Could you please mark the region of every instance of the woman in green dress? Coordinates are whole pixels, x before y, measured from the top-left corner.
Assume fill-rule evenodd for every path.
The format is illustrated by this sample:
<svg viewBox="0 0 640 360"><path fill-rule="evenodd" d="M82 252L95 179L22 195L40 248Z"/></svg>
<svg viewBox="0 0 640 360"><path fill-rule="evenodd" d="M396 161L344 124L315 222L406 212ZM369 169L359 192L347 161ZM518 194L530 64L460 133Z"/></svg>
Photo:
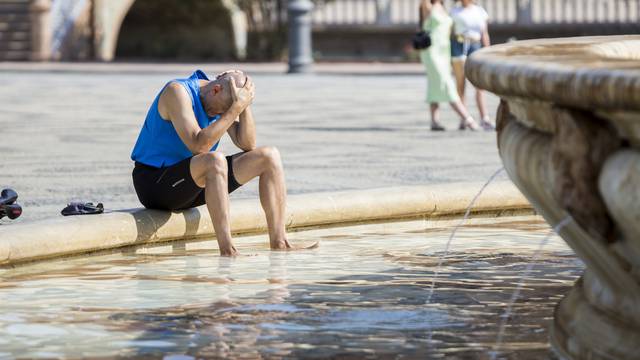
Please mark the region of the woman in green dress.
<svg viewBox="0 0 640 360"><path fill-rule="evenodd" d="M425 67L428 80L427 101L430 105L431 117L431 131L442 131L446 129L439 123L439 102L449 102L460 118L459 129L479 130L479 126L469 114L459 97L452 75L451 64L450 37L453 22L445 10L441 0L421 0L420 9L420 23L423 30L430 34L431 46L420 53L421 60Z"/></svg>

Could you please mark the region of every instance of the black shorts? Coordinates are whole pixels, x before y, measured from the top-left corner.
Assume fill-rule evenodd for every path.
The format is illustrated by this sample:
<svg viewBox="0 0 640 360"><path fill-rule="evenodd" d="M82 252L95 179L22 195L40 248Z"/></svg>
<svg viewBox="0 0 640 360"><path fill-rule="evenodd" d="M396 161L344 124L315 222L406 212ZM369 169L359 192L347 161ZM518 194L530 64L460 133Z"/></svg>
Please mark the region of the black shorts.
<svg viewBox="0 0 640 360"><path fill-rule="evenodd" d="M135 163L135 167L132 174L134 187L140 201L146 208L168 210L181 210L196 207L205 204L205 191L196 184L190 173L190 165L191 157L174 165L161 168L152 167L138 162ZM232 165L233 159L231 155L226 157L228 168L228 193L232 192L241 186L237 181L234 175Z"/></svg>

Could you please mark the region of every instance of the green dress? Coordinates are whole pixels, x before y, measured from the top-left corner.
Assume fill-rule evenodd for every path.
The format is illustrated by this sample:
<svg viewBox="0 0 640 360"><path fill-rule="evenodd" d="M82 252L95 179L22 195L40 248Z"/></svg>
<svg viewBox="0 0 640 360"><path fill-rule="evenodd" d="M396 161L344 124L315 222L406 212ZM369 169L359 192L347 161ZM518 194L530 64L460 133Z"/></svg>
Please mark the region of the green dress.
<svg viewBox="0 0 640 360"><path fill-rule="evenodd" d="M425 67L428 80L427 99L427 103L452 102L457 102L459 98L452 75L451 63L450 40L450 34L453 22L446 12L438 8L432 10L429 18L423 24L423 29L430 34L431 40L431 46L427 49L420 52L421 60Z"/></svg>

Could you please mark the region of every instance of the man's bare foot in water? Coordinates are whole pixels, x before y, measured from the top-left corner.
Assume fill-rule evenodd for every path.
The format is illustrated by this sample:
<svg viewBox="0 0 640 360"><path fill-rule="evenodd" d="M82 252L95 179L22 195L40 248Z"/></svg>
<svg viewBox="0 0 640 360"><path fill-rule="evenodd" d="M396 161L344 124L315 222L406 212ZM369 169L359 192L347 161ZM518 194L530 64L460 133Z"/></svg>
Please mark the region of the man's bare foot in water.
<svg viewBox="0 0 640 360"><path fill-rule="evenodd" d="M309 246L299 245L292 245L285 239L286 240L275 243L271 243L271 250L284 251L303 250L314 249L319 247L319 242L316 242Z"/></svg>
<svg viewBox="0 0 640 360"><path fill-rule="evenodd" d="M234 257L240 255L235 246L231 245L229 246L220 246L220 255L223 256L230 257Z"/></svg>
<svg viewBox="0 0 640 360"><path fill-rule="evenodd" d="M319 241L314 243L310 245L291 245L287 240L282 241L284 242L272 243L270 247L272 251L287 251L304 250L308 250L315 249L319 247ZM242 254L238 252L234 245L228 246L220 246L220 256L227 257L250 256L254 256L257 254Z"/></svg>

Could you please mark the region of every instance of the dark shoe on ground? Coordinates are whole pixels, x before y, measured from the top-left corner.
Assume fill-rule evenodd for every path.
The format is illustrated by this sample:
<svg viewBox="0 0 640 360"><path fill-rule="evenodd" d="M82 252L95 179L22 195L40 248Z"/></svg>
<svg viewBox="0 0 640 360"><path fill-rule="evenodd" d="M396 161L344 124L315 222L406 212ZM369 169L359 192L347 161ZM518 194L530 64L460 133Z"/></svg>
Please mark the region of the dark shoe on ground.
<svg viewBox="0 0 640 360"><path fill-rule="evenodd" d="M0 205L0 219L1 219L6 216L7 217L12 220L13 220L19 217L22 213L22 208L19 204L15 203L7 205L1 204Z"/></svg>
<svg viewBox="0 0 640 360"><path fill-rule="evenodd" d="M0 193L0 219L7 217L12 220L18 218L22 213L22 207L18 204L16 202L18 198L18 194L14 190L10 189L3 189Z"/></svg>
<svg viewBox="0 0 640 360"><path fill-rule="evenodd" d="M61 212L62 216L76 215L80 215L99 214L104 212L104 208L102 203L98 203L97 205L90 203L72 202L67 205Z"/></svg>
<svg viewBox="0 0 640 360"><path fill-rule="evenodd" d="M3 189L0 193L0 205L8 205L12 204L16 202L18 198L18 195L14 190L10 189Z"/></svg>
<svg viewBox="0 0 640 360"><path fill-rule="evenodd" d="M446 129L446 128L438 123L432 123L431 126L431 131L445 131Z"/></svg>

